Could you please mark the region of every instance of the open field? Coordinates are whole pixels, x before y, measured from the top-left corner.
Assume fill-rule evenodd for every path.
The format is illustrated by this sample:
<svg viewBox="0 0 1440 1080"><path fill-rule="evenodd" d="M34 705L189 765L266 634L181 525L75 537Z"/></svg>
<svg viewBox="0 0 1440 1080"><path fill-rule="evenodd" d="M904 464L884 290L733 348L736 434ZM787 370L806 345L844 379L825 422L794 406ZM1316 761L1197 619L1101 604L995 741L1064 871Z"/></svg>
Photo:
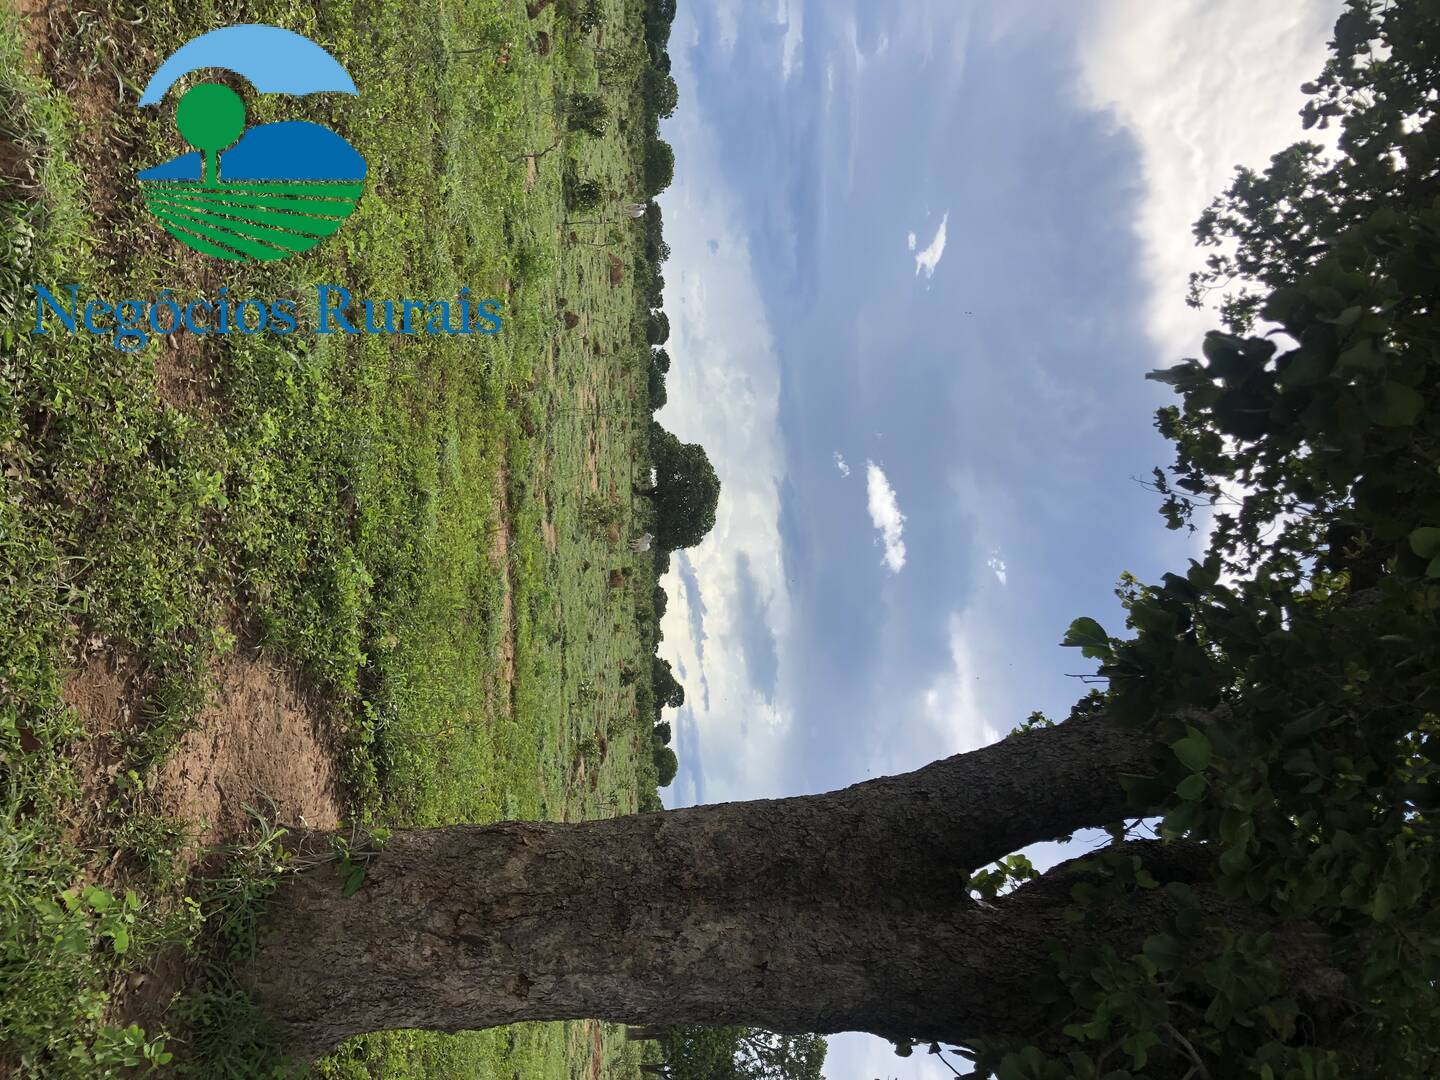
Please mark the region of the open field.
<svg viewBox="0 0 1440 1080"><path fill-rule="evenodd" d="M599 86L596 45L640 31L636 5L608 0L600 28L583 30L547 4L533 19L518 0L459 4L25 4L0 16L0 473L0 1074L95 1076L134 1057L172 1052L206 1076L261 1075L263 1052L243 1038L242 1005L224 996L244 979L226 916L276 849L256 839L258 823L379 828L526 818L573 820L633 811L654 782L648 710L637 708L634 672L649 672L652 567L624 543L643 529L631 485L646 465L646 349L629 271L636 242L631 226L566 223L563 173L599 180L608 197L587 221L617 219L614 196L638 199L638 143L618 122L600 139L565 132L558 108L571 91L602 92L617 118L637 114L630 86ZM335 238L283 263L221 265L176 245L144 211L134 174L179 152L171 103L143 114L133 106L147 77L178 44L213 26L243 22L280 24L327 46L356 79L359 98L250 99L254 120L310 118L341 131L368 160L367 194ZM308 298L320 282L374 298L454 296L460 287L501 302L505 329L493 337L157 335L133 353L91 334L33 336L33 282L102 299L214 296ZM639 1057L611 1028L575 1022L446 1037L409 1033L370 1036L344 1048L317 1071L326 1076L632 1076ZM251 857L215 855L220 846L249 844Z"/></svg>

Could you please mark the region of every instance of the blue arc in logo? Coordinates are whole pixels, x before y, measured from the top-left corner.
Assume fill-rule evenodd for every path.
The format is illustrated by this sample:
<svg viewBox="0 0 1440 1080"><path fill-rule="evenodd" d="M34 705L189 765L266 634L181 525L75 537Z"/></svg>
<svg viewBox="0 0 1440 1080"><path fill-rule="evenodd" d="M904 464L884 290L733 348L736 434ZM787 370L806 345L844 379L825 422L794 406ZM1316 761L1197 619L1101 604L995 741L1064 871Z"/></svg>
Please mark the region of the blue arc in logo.
<svg viewBox="0 0 1440 1080"><path fill-rule="evenodd" d="M159 103L178 79L199 68L225 68L246 77L259 93L280 93L301 96L321 92L335 92L358 95L357 88L348 73L325 49L296 32L264 24L241 24L208 32L186 43L167 58L147 84L138 103L143 106Z"/></svg>

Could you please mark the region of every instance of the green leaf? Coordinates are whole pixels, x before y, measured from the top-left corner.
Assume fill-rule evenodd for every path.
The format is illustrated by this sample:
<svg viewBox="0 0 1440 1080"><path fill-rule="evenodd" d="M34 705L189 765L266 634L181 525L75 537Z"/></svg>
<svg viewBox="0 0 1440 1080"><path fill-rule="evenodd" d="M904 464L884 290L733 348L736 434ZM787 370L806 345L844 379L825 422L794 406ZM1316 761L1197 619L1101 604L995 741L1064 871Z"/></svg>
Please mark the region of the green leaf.
<svg viewBox="0 0 1440 1080"><path fill-rule="evenodd" d="M1176 881L1167 883L1165 887L1166 892L1181 906L1185 908L1194 908L1199 906L1199 898L1194 889L1188 884Z"/></svg>
<svg viewBox="0 0 1440 1080"><path fill-rule="evenodd" d="M1237 874L1244 870L1249 864L1247 845L1243 844L1237 844L1227 849L1220 857L1218 861L1219 867L1223 873L1230 875Z"/></svg>
<svg viewBox="0 0 1440 1080"><path fill-rule="evenodd" d="M109 931L116 954L122 955L127 952L129 943L128 931L122 926L118 926Z"/></svg>
<svg viewBox="0 0 1440 1080"><path fill-rule="evenodd" d="M1062 643L1063 647L1080 647L1083 655L1090 658L1101 658L1109 655L1111 650L1110 638L1104 629L1095 619L1082 617L1073 621L1068 628Z"/></svg>
<svg viewBox="0 0 1440 1080"><path fill-rule="evenodd" d="M1367 396L1365 406L1367 416L1375 424L1387 427L1403 427L1412 425L1424 409L1424 398L1412 388L1389 379L1377 387Z"/></svg>
<svg viewBox="0 0 1440 1080"><path fill-rule="evenodd" d="M1182 802L1166 814L1162 823L1162 831L1167 837L1174 838L1184 835L1195 825L1200 813L1200 804L1195 802Z"/></svg>
<svg viewBox="0 0 1440 1080"><path fill-rule="evenodd" d="M1372 917L1378 922L1384 922L1389 919L1394 910L1396 902L1395 888L1388 882L1384 882L1377 889L1371 908Z"/></svg>
<svg viewBox="0 0 1440 1080"><path fill-rule="evenodd" d="M1309 385L1318 382L1327 376L1330 370L1330 359L1317 349L1303 347L1289 353L1277 380L1280 385L1287 388Z"/></svg>
<svg viewBox="0 0 1440 1080"><path fill-rule="evenodd" d="M1213 751L1209 740L1203 733L1192 727L1187 726L1187 735L1171 744L1171 749L1182 764L1192 772L1201 772L1208 768L1213 758Z"/></svg>
<svg viewBox="0 0 1440 1080"><path fill-rule="evenodd" d="M1179 965L1182 954L1182 947L1178 940L1167 934L1156 934L1147 938L1143 944L1142 949L1143 955L1153 963L1157 970L1162 972L1176 969Z"/></svg>
<svg viewBox="0 0 1440 1080"><path fill-rule="evenodd" d="M366 873L364 867L360 866L353 869L345 880L344 886L342 891L344 896L348 897L354 894L361 886L365 879Z"/></svg>
<svg viewBox="0 0 1440 1080"><path fill-rule="evenodd" d="M1416 555L1424 559L1433 559L1440 555L1440 528L1432 527L1423 527L1413 530L1409 535L1409 541L1411 549Z"/></svg>
<svg viewBox="0 0 1440 1080"><path fill-rule="evenodd" d="M1354 305L1347 308L1332 320L1320 320L1329 321L1340 328L1348 328L1354 325L1366 311L1362 305Z"/></svg>
<svg viewBox="0 0 1440 1080"><path fill-rule="evenodd" d="M1177 793L1183 800L1192 801L1200 799L1207 790L1208 783L1204 773L1196 772L1187 777L1177 787Z"/></svg>
<svg viewBox="0 0 1440 1080"><path fill-rule="evenodd" d="M1340 371L1356 370L1366 372L1376 372L1384 366L1384 357L1375 350L1373 338L1366 338L1340 353L1337 366Z"/></svg>
<svg viewBox="0 0 1440 1080"><path fill-rule="evenodd" d="M114 906L114 896L106 890L95 886L86 886L82 894L85 902L92 910L102 913L110 911Z"/></svg>

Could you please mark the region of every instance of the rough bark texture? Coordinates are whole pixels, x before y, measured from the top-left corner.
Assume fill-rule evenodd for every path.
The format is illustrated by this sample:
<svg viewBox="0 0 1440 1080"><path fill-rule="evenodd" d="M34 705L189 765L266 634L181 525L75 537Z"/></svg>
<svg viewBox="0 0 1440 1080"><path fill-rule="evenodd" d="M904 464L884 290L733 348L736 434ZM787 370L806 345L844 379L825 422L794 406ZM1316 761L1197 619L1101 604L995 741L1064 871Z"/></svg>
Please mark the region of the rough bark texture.
<svg viewBox="0 0 1440 1080"><path fill-rule="evenodd" d="M1118 775L1147 769L1144 742L1091 718L1027 734L901 775L818 796L708 806L580 824L516 823L397 832L358 893L344 898L333 865L291 877L277 894L257 958L257 990L285 1027L289 1049L308 1060L356 1033L394 1028L475 1029L524 1020L595 1018L635 1024L741 1023L790 1032L870 1031L884 1036L946 1039L1034 1031L1045 1019L1033 992L1034 977L1051 968L1047 940L1074 936L1053 883L1027 887L991 907L972 902L964 889L970 871L1029 843L1116 821L1126 812ZM1110 920L1105 935L1133 946L1164 917L1166 898L1152 893Z"/></svg>

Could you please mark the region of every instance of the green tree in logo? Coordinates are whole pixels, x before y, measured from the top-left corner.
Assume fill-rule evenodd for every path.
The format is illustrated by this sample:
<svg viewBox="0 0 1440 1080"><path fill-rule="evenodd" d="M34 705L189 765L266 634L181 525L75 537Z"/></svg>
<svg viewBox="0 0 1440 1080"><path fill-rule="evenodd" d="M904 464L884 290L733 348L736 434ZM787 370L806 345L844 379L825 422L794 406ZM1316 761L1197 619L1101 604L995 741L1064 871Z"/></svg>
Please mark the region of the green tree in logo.
<svg viewBox="0 0 1440 1080"><path fill-rule="evenodd" d="M185 93L177 108L176 123L181 136L203 154L202 184L209 187L219 186L219 152L229 147L239 138L245 127L245 109L242 99L231 89L221 84L208 83L195 86Z"/></svg>

